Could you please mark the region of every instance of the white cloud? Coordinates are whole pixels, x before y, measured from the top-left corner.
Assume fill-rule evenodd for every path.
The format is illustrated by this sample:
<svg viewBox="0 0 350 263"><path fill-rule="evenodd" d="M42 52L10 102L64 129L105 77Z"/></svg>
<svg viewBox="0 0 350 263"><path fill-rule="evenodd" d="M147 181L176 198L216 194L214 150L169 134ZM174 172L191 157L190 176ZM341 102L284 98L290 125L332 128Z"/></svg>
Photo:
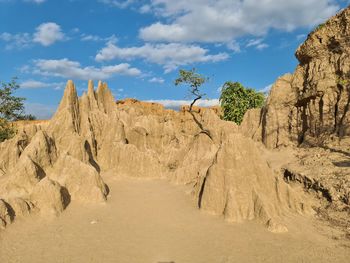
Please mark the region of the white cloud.
<svg viewBox="0 0 350 263"><path fill-rule="evenodd" d="M260 43L262 44L258 44L256 47L257 50L261 50L265 49L269 47L269 45L265 43Z"/></svg>
<svg viewBox="0 0 350 263"><path fill-rule="evenodd" d="M150 83L155 83L162 84L166 81L162 78L158 77L154 77L148 80Z"/></svg>
<svg viewBox="0 0 350 263"><path fill-rule="evenodd" d="M147 102L159 103L160 104L164 105L164 107L174 109L178 109L182 106L186 105L190 105L192 102L192 100L148 100ZM219 105L219 99L206 99L208 100L202 99L204 100L198 100L195 105L195 106L206 107L216 106Z"/></svg>
<svg viewBox="0 0 350 263"><path fill-rule="evenodd" d="M61 27L57 24L52 22L47 22L49 23L43 23L37 27L33 37L33 41L39 43L44 46L48 46L53 44L58 41L61 41L65 39L65 34L61 31Z"/></svg>
<svg viewBox="0 0 350 263"><path fill-rule="evenodd" d="M151 6L147 4L146 4L142 6L141 6L139 10L141 14L142 13L143 14L150 13L152 10Z"/></svg>
<svg viewBox="0 0 350 263"><path fill-rule="evenodd" d="M274 29L285 31L291 31L297 28L304 27L311 27L318 24L336 13L339 8L335 0L295 0L291 1L275 0L195 0L191 1L185 0L152 0L146 9L148 13L150 9L157 16L165 18L166 23L162 22L157 22L141 29L139 33L140 37L147 41L190 42L196 42L229 43L233 40L245 36L264 36L269 30Z"/></svg>
<svg viewBox="0 0 350 263"><path fill-rule="evenodd" d="M221 86L217 88L217 93L221 93L223 88L223 86Z"/></svg>
<svg viewBox="0 0 350 263"><path fill-rule="evenodd" d="M36 28L36 32L34 34L28 33L18 33L14 34L6 32L0 33L0 40L6 43L5 49L9 50L15 48L20 49L32 46L33 42L38 43L44 46L48 46L51 45L57 41L61 41L66 39L66 38L59 25L55 23L50 22L48 23L44 23L40 25Z"/></svg>
<svg viewBox="0 0 350 263"><path fill-rule="evenodd" d="M31 73L31 69L29 65L24 65L18 68L19 72L27 74L27 73Z"/></svg>
<svg viewBox="0 0 350 263"><path fill-rule="evenodd" d="M24 89L29 89L46 88L53 88L56 90L60 89L65 86L65 83L63 82L56 82L50 83L33 80L27 80L20 83L20 87Z"/></svg>
<svg viewBox="0 0 350 263"><path fill-rule="evenodd" d="M269 84L271 85L268 85L264 88L260 90L257 91L260 92L267 94L265 93L269 93L273 85L274 84Z"/></svg>
<svg viewBox="0 0 350 263"><path fill-rule="evenodd" d="M233 40L231 41L226 44L227 48L235 52L235 53L239 53L241 52L241 48L239 43L237 41Z"/></svg>
<svg viewBox="0 0 350 263"><path fill-rule="evenodd" d="M165 44L148 44L138 47L121 48L113 43L107 43L106 47L100 50L95 57L96 61L106 61L116 59L133 59L140 58L152 63L164 66L165 72L170 72L180 66L188 65L193 63L206 62L216 62L225 60L229 57L227 53L219 53L214 55L208 54L208 50L195 45L187 45L175 43Z"/></svg>
<svg viewBox="0 0 350 263"><path fill-rule="evenodd" d="M31 36L30 34L26 33L11 34L6 32L0 34L0 40L4 41L6 43L5 48L5 49L9 50L14 49L20 49L25 48L30 46L32 41Z"/></svg>
<svg viewBox="0 0 350 263"><path fill-rule="evenodd" d="M122 63L117 65L105 66L99 68L92 66L85 67L81 67L80 63L75 61L68 60L67 58L57 60L50 60L40 59L34 61L35 66L34 73L46 76L52 76L66 78L79 79L83 80L94 79L104 80L112 77L118 75L134 76L138 76L142 73L139 69L131 67L126 63Z"/></svg>
<svg viewBox="0 0 350 263"><path fill-rule="evenodd" d="M306 38L308 36L305 34L300 34L296 36L296 37L298 41Z"/></svg>
<svg viewBox="0 0 350 263"><path fill-rule="evenodd" d="M95 35L90 35L82 34L81 36L81 40L84 41L101 41L104 39L99 36Z"/></svg>
<svg viewBox="0 0 350 263"><path fill-rule="evenodd" d="M249 40L246 46L247 47L257 46L258 45L262 43L263 39L259 38L261 39L253 39Z"/></svg>
<svg viewBox="0 0 350 263"><path fill-rule="evenodd" d="M32 103L26 102L24 105L26 114L31 114L35 116L39 119L45 120L46 119L50 119L53 115L55 112L57 108L57 106L52 105L48 105L37 103Z"/></svg>
<svg viewBox="0 0 350 263"><path fill-rule="evenodd" d="M253 47L257 49L258 50L262 50L268 47L269 47L269 45L265 43L262 42L265 41L261 38L257 38L259 39L253 39L249 40L247 44L246 43L246 47Z"/></svg>
<svg viewBox="0 0 350 263"><path fill-rule="evenodd" d="M113 6L119 8L123 9L129 6L135 2L137 1L134 0L98 0L99 2Z"/></svg>
<svg viewBox="0 0 350 263"><path fill-rule="evenodd" d="M82 42L83 41L92 41L96 42L101 41L105 41L109 43L115 43L117 42L117 38L114 34L108 37L103 38L103 37L97 35L85 34L81 34L80 38Z"/></svg>

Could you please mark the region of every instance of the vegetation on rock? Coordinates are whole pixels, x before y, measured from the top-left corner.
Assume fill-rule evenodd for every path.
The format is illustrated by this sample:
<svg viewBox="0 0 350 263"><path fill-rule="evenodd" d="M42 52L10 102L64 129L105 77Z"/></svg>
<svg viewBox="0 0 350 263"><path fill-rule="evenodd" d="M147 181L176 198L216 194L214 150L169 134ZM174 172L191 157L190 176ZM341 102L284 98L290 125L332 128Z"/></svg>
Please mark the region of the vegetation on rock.
<svg viewBox="0 0 350 263"><path fill-rule="evenodd" d="M223 119L228 121L232 121L238 124L242 122L244 115L248 109L259 108L263 106L265 100L264 93L258 92L253 89L249 88L245 88L241 83L237 82L226 82L223 87L221 92L220 101L223 113Z"/></svg>
<svg viewBox="0 0 350 263"><path fill-rule="evenodd" d="M0 142L1 142L7 139L11 138L16 134L16 130L14 128L7 120L0 118Z"/></svg>
<svg viewBox="0 0 350 263"><path fill-rule="evenodd" d="M200 88L204 83L208 81L208 78L198 73L197 73L195 68L191 69L193 70L186 70L180 69L179 72L179 76L175 81L175 86L182 85L180 84L185 84L189 85L189 94L195 97L191 104L190 105L189 110L191 113L193 105L199 100L203 98L206 94L201 92Z"/></svg>
<svg viewBox="0 0 350 263"><path fill-rule="evenodd" d="M24 106L23 101L24 103L25 98L19 97L14 96L13 93L19 88L19 84L17 82L17 78L13 78L9 83L1 82L0 93L0 142L1 142L14 136L16 132L15 128L8 121L27 120L34 120L36 116L30 115L24 115Z"/></svg>

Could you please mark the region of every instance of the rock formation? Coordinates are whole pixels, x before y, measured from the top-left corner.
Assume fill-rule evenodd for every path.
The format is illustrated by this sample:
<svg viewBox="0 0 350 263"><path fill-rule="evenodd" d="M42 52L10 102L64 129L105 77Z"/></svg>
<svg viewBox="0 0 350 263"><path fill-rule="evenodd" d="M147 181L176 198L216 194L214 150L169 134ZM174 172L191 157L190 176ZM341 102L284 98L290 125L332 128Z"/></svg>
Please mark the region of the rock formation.
<svg viewBox="0 0 350 263"><path fill-rule="evenodd" d="M279 78L272 88L265 107L261 110L252 110L247 113L242 124L242 130L251 137L262 142L269 148L275 148L281 146L303 144L317 144L330 135L341 136L350 135L350 78L350 6L325 23L320 25L310 34L305 42L296 50L296 56L300 63L293 74L288 74Z"/></svg>
<svg viewBox="0 0 350 263"><path fill-rule="evenodd" d="M308 204L271 170L253 141L239 133L239 128L231 122L222 121L212 109L200 109L191 113L185 110L179 112L164 109L161 105L130 100L116 103L110 91L105 83L99 82L97 90L94 90L93 82L89 80L88 91L78 98L73 81L68 81L62 100L56 113L49 122L23 125L15 137L0 144L0 222L1 226L11 223L16 217L25 215L35 210L43 214L59 214L72 202L104 202L108 194L108 189L101 176L101 171L111 171L116 175L149 178L166 178L173 182L192 185L193 196L199 208L218 215L223 215L228 221L237 222L256 219L266 224L269 230L275 232L288 231L282 223L284 215L291 213L304 213L310 211Z"/></svg>

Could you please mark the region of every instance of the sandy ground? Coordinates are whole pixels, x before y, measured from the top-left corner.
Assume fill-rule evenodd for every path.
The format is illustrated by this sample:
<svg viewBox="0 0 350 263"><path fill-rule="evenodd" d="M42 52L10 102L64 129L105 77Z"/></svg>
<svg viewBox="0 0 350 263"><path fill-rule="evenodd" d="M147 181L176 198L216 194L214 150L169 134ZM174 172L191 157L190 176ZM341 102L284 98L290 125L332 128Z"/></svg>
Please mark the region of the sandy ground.
<svg viewBox="0 0 350 263"><path fill-rule="evenodd" d="M219 217L197 210L183 186L175 186L163 180L143 180L107 177L105 179L111 191L107 204L89 205L85 206L73 204L58 218L45 219L36 215L17 221L0 234L0 263L15 262L117 262L137 263L180 262L198 263L203 262L217 263L244 262L349 262L350 254L350 244L333 238L332 230L327 228L314 219L307 219L293 216L288 219L289 232L284 234L273 234L257 223L229 224Z"/></svg>

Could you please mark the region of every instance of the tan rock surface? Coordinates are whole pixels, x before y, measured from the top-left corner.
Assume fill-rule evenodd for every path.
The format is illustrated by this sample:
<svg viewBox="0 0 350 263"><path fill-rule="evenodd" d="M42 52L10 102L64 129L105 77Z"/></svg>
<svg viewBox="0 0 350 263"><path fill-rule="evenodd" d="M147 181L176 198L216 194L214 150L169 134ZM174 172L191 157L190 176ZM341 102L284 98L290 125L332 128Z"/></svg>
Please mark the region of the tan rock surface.
<svg viewBox="0 0 350 263"><path fill-rule="evenodd" d="M69 201L68 194L65 190L59 183L52 180L48 178L45 178L36 184L30 196L31 201L33 202L34 206L39 208L40 212L44 214L59 215L65 208Z"/></svg>
<svg viewBox="0 0 350 263"><path fill-rule="evenodd" d="M244 124L250 122L252 113L247 113L242 127L243 132L262 142L269 148L275 148L280 146L304 144L318 144L331 134L338 136L350 135L350 83L350 64L349 60L350 52L350 6L314 30L296 52L296 56L300 63L293 74L288 74L278 79L272 88L266 104L260 114L258 127Z"/></svg>
<svg viewBox="0 0 350 263"><path fill-rule="evenodd" d="M11 212L9 206L4 200L0 199L0 228L5 228L6 225L11 223L12 221L12 217Z"/></svg>
<svg viewBox="0 0 350 263"><path fill-rule="evenodd" d="M101 177L101 171L113 171L117 175L145 178L166 178L176 183L186 184L192 186L192 195L198 207L215 214L224 216L228 221L239 222L246 220L257 220L265 224L269 222L282 222L287 212L308 213L308 203L291 189L270 169L253 141L241 135L236 124L220 120L216 111L201 108L191 113L185 110L178 112L164 109L161 105L153 103L145 103L134 100L115 103L107 84L100 82L95 93L92 80L88 84L88 92L78 98L73 81L68 81L61 103L54 117L44 126L32 130L29 137L25 132L0 145L11 155L13 150L6 148L18 144L21 139L23 147L16 151L11 160L5 158L3 162L4 174L1 179L0 196L6 199L21 198L33 203L41 212L50 211L56 214L61 212L69 202L100 202L106 200L108 189ZM279 232L285 228L270 224L269 229Z"/></svg>
<svg viewBox="0 0 350 263"><path fill-rule="evenodd" d="M308 39L296 50L296 56L300 63L293 74L287 74L278 79L273 86L267 99L266 105L260 110L251 110L247 112L240 128L241 132L254 140L262 142L269 149L278 149L271 152L265 151L264 156L271 162L269 155L280 155L285 157L275 162L282 165L275 171L281 174L291 184L301 185L307 192L316 192L321 202L317 206L318 217L326 219L331 225L340 226L349 236L350 186L349 161L350 107L350 41L350 7L348 7L309 34ZM287 156L282 152L290 152Z"/></svg>

